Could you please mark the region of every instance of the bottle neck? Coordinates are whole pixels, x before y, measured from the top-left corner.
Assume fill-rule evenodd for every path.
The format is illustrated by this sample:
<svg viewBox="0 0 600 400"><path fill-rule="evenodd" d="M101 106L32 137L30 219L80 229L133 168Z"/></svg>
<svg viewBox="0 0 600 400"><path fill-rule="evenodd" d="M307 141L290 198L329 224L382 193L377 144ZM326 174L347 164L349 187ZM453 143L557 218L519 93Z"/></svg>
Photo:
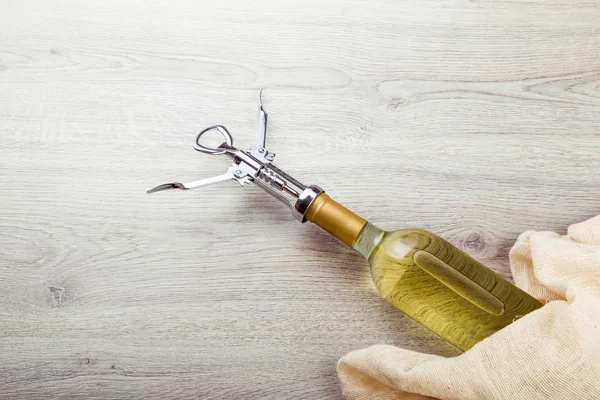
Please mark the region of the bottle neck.
<svg viewBox="0 0 600 400"><path fill-rule="evenodd" d="M368 260L373 251L379 244L384 237L386 232L371 223L367 223L352 248L364 257L364 258Z"/></svg>
<svg viewBox="0 0 600 400"><path fill-rule="evenodd" d="M321 193L312 201L305 214L306 219L314 223L355 250L364 257L368 258L374 248L379 242L383 236L384 232L361 217L352 212L332 199L326 193Z"/></svg>

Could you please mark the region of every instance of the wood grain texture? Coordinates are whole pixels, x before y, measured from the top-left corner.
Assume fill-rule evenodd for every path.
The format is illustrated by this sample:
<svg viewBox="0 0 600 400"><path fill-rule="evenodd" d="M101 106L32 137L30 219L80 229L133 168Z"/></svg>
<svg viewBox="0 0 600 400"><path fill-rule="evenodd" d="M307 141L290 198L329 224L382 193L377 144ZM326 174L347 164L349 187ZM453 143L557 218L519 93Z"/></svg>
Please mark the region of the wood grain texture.
<svg viewBox="0 0 600 400"><path fill-rule="evenodd" d="M600 13L598 1L535 0L277 1L74 1L46 2L28 0L3 4L0 26L0 398L161 398L262 399L267 398L334 399L340 396L335 373L336 360L349 351L381 342L449 356L452 350L376 296L364 261L315 227L298 225L281 205L255 188L226 184L193 192L147 196L144 191L159 183L210 176L224 171L226 161L194 153L190 145L197 130L217 122L228 126L240 145L253 145L257 124L256 99L259 88L265 88L264 103L270 117L268 147L278 154L278 164L308 183L317 183L346 206L384 228L419 226L432 230L509 278L507 253L519 233L528 229L565 231L566 226L599 213L600 163Z"/></svg>

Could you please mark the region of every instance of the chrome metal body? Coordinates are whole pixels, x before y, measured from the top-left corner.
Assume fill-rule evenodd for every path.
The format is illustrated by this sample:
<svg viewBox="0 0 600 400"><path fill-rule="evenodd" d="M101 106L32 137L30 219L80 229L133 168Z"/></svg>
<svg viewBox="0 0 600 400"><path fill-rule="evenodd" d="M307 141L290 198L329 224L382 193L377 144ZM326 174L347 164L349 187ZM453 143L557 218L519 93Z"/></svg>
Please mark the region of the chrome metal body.
<svg viewBox="0 0 600 400"><path fill-rule="evenodd" d="M259 95L259 128L257 144L247 151L238 149L233 146L233 137L225 127L221 125L211 126L203 130L197 135L193 146L195 150L212 155L226 155L233 160L233 164L225 174L184 184L177 182L160 185L148 191L150 193L172 189L189 190L234 179L241 185L252 182L290 208L294 217L301 222L305 222L305 214L311 203L323 190L316 186L306 186L273 164L272 163L276 155L265 148L266 142L267 115L262 105L262 89ZM216 148L211 148L203 145L199 142L204 134L215 130L223 136L224 142Z"/></svg>

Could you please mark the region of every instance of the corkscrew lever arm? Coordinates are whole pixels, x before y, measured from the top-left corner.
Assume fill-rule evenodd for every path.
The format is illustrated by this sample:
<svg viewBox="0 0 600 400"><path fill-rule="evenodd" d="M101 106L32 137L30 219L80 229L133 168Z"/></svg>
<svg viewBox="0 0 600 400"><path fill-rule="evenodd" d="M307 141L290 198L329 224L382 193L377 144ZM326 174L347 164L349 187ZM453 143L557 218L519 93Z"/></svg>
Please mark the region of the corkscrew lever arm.
<svg viewBox="0 0 600 400"><path fill-rule="evenodd" d="M189 190L199 188L205 186L230 180L235 179L233 172L233 167L231 167L226 173L221 175L192 182L183 184L178 182L169 183L160 185L153 188L147 191L147 193L153 193L161 191L174 189L185 190Z"/></svg>
<svg viewBox="0 0 600 400"><path fill-rule="evenodd" d="M190 190L230 180L235 180L242 185L246 183L250 182L251 176L243 172L252 172L247 167L243 161L245 154L236 148L232 146L233 140L231 135L226 128L220 125L216 125L205 129L197 135L194 145L194 149L201 152L213 155L218 155L225 154L234 160L233 165L224 174L183 184L178 182L169 183L160 185L147 191L147 193L153 193L161 191L174 189L183 190ZM204 146L200 142L201 137L206 133L215 130L223 135L225 142L215 149Z"/></svg>
<svg viewBox="0 0 600 400"><path fill-rule="evenodd" d="M266 138L267 118L268 116L263 107L262 102L262 89L259 94L259 127L257 144L246 152L241 151L233 146L233 138L229 131L223 125L217 125L211 126L203 130L197 135L193 146L196 151L212 155L226 155L233 159L233 164L225 174L188 183L183 184L178 182L163 184L147 191L147 193L153 193L161 191L176 189L181 190L187 190L194 189L230 180L235 180L242 185L251 182L258 175L260 170L267 164L274 160L275 154L266 150L265 146ZM216 131L223 136L224 141L218 148L214 149L201 144L200 141L203 135L212 131Z"/></svg>
<svg viewBox="0 0 600 400"><path fill-rule="evenodd" d="M262 88L259 93L259 127L258 136L257 147L265 148L266 144L266 137L267 121L268 115L265 111L262 104Z"/></svg>

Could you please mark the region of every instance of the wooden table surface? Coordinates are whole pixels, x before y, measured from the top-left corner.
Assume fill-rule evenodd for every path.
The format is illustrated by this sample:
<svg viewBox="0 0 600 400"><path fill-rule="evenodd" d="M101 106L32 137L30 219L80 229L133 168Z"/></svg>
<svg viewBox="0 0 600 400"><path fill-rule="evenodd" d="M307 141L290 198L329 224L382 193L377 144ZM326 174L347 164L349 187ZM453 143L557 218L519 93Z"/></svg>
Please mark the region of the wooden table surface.
<svg viewBox="0 0 600 400"><path fill-rule="evenodd" d="M339 399L336 361L349 351L380 343L445 355L457 353L376 296L365 261L314 226L297 224L287 209L255 187L228 183L195 191L148 195L144 192L158 183L195 180L225 172L227 160L196 153L191 145L198 130L215 123L226 124L240 146L254 145L257 128L257 97L260 87L270 120L268 147L277 154L278 165L307 183L318 184L351 209L385 229L418 226L434 231L509 278L508 252L519 233L531 229L565 232L568 225L600 213L600 4L596 1L537 0L237 1L3 1L0 26L0 398L78 398Z"/></svg>

